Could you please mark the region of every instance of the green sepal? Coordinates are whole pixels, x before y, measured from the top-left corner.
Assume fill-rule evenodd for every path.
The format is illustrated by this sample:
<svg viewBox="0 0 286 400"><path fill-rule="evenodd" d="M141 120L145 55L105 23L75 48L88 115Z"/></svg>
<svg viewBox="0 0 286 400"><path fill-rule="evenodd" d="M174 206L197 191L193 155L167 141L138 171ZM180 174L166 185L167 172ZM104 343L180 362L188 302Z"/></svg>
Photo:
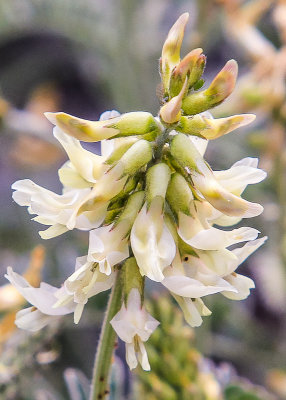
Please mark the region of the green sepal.
<svg viewBox="0 0 286 400"><path fill-rule="evenodd" d="M112 198L109 204L108 209L108 210L112 210L112 209L124 206L131 192L138 186L138 182L140 178L140 175L136 175L128 178L125 185L124 186L123 190L117 195Z"/></svg>
<svg viewBox="0 0 286 400"><path fill-rule="evenodd" d="M193 115L202 112L219 105L231 94L234 88L237 76L237 72L238 68L235 60L229 60L222 69L216 76L213 80L210 85L206 90L199 92L192 93L183 100L182 108L185 114L189 115Z"/></svg>
<svg viewBox="0 0 286 400"><path fill-rule="evenodd" d="M194 84L193 89L196 91L200 89L201 89L205 82L204 79L200 79Z"/></svg>
<svg viewBox="0 0 286 400"><path fill-rule="evenodd" d="M194 198L191 190L188 183L183 176L179 173L174 173L171 177L168 187L167 191L166 198L173 212L178 215L179 212L182 212L187 215L190 215L190 203Z"/></svg>
<svg viewBox="0 0 286 400"><path fill-rule="evenodd" d="M191 135L200 136L198 137L204 138L204 136L200 133L207 128L207 124L206 123L202 117L198 115L192 117L182 116L176 127L176 130L183 133Z"/></svg>
<svg viewBox="0 0 286 400"><path fill-rule="evenodd" d="M108 210L106 216L104 220L103 225L109 225L116 221L117 218L120 213L122 212L123 208L124 207L117 207L119 208L114 208L110 210Z"/></svg>
<svg viewBox="0 0 286 400"><path fill-rule="evenodd" d="M193 256L199 258L199 257L195 251L195 249L181 239L181 238L178 234L178 246L177 246L179 250L181 257L185 255L186 254L192 255Z"/></svg>
<svg viewBox="0 0 286 400"><path fill-rule="evenodd" d="M125 136L142 135L152 132L160 133L162 129L161 124L157 121L153 115L147 112L129 112L131 113L122 114L119 120L112 124L108 125L109 128L119 129L120 133L114 136L114 138Z"/></svg>
<svg viewBox="0 0 286 400"><path fill-rule="evenodd" d="M146 181L146 189L147 207L149 207L152 201L156 197L161 197L164 201L171 174L170 169L167 164L163 163L158 163L149 168L147 172Z"/></svg>
<svg viewBox="0 0 286 400"><path fill-rule="evenodd" d="M128 200L125 207L123 211L120 215L116 222L117 223L122 222L120 221L127 220L129 223L131 228L137 216L143 205L145 195L144 191L138 191L129 196Z"/></svg>
<svg viewBox="0 0 286 400"><path fill-rule="evenodd" d="M179 241L179 237L177 231L177 222L175 218L172 214L170 210L167 209L164 214L164 220L175 242L176 246L178 246ZM167 203L166 208L168 208L168 204Z"/></svg>
<svg viewBox="0 0 286 400"><path fill-rule="evenodd" d="M140 273L135 257L131 257L127 259L123 265L122 270L123 287L124 299L125 304L127 307L128 296L132 289L136 289L139 291L141 298L141 305L143 305L144 299L144 293L145 279Z"/></svg>
<svg viewBox="0 0 286 400"><path fill-rule="evenodd" d="M202 83L200 87L203 85L204 81L203 79L200 79L204 71L206 63L206 57L205 55L201 55L197 61L196 65L193 67L191 71L189 76L188 83L189 88L193 88L192 87L196 90L198 90L194 87L198 84L198 82L202 81Z"/></svg>
<svg viewBox="0 0 286 400"><path fill-rule="evenodd" d="M182 103L182 109L185 114L189 115L193 115L198 114L211 108L215 106L217 104L212 104L211 100L210 102L204 90L200 92L193 92L184 98L183 102Z"/></svg>

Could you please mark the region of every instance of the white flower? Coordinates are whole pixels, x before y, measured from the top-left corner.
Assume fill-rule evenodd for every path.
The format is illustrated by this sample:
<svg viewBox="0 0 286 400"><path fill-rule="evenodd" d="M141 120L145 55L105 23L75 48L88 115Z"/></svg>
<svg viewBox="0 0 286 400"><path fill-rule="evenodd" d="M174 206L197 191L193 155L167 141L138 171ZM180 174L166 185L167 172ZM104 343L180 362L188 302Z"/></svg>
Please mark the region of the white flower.
<svg viewBox="0 0 286 400"><path fill-rule="evenodd" d="M207 316L211 315L211 311L206 307L203 301L199 298L194 299L178 296L172 293L173 297L174 297L181 308L183 312L184 316L185 319L188 324L193 327L197 327L201 325L203 321L201 317L203 316Z"/></svg>
<svg viewBox="0 0 286 400"><path fill-rule="evenodd" d="M236 270L239 265L243 262L267 240L267 237L264 237L248 242L243 246L232 250L231 251L226 249L215 251L204 251L196 250L197 253L201 260L215 273L222 277L227 276Z"/></svg>
<svg viewBox="0 0 286 400"><path fill-rule="evenodd" d="M94 296L97 294L110 289L113 285L115 280L116 274L115 272L108 276L100 272L98 266L93 262L87 261L87 256L77 257L75 268L75 272L64 282L64 286L62 291L55 294L58 301L53 305L54 309L71 303L75 304L74 315L74 321L77 325L81 317L85 305L90 297Z"/></svg>
<svg viewBox="0 0 286 400"><path fill-rule="evenodd" d="M253 217L259 215L263 211L263 207L256 203L252 203L242 198L223 187L223 186L203 159L197 159L197 167L198 171L192 171L191 176L195 187L210 204L216 209L220 211L227 216L245 218ZM244 187L245 184L242 180L239 187Z"/></svg>
<svg viewBox="0 0 286 400"><path fill-rule="evenodd" d="M225 280L211 270L204 264L202 260L197 257L189 255L185 258L189 260L182 263L179 252L177 252L176 256L171 266L165 269L164 272L165 278L161 283L173 293L182 297L195 298L199 298L207 295L225 291L231 291L236 292L236 289Z"/></svg>
<svg viewBox="0 0 286 400"><path fill-rule="evenodd" d="M242 194L242 193L249 184L255 184L260 182L265 179L267 175L266 172L258 168L258 159L256 158L247 157L234 163L228 170L222 171L214 171L214 175L220 184L226 189L232 193L238 196Z"/></svg>
<svg viewBox="0 0 286 400"><path fill-rule="evenodd" d="M226 280L234 287L235 287L237 291L236 293L222 292L223 295L228 298L234 300L242 300L246 298L247 298L250 293L250 289L255 288L255 284L254 284L253 280L245 276L244 276L234 272L224 278Z"/></svg>
<svg viewBox="0 0 286 400"><path fill-rule="evenodd" d="M129 229L129 225L127 221L121 221L115 226L113 224L95 229L90 231L88 255L88 262L95 262L99 264L99 272L110 275L112 271L111 268L115 265L129 257L128 238L127 234Z"/></svg>
<svg viewBox="0 0 286 400"><path fill-rule="evenodd" d="M120 339L126 343L126 360L131 370L137 366L139 360L144 370L150 370L150 367L147 354L143 342L147 341L159 324L159 322L150 315L141 305L141 297L138 289L135 288L130 291L127 302L127 306L123 303L120 310L110 322Z"/></svg>
<svg viewBox="0 0 286 400"><path fill-rule="evenodd" d="M43 313L33 306L34 307L29 307L21 310L16 313L15 325L19 328L25 330L27 330L31 332L35 332L45 327L46 326L59 318L58 316L51 316Z"/></svg>
<svg viewBox="0 0 286 400"><path fill-rule="evenodd" d="M64 133L59 127L55 127L53 132L55 137L61 144L65 150L70 160L69 162L65 163L63 167L59 171L59 176L62 183L65 186L77 188L89 187L93 186L96 181L108 168L104 163L105 157L94 154L81 146L80 141Z"/></svg>
<svg viewBox="0 0 286 400"><path fill-rule="evenodd" d="M48 239L59 235L75 227L84 230L88 230L99 226L104 220L108 203L106 202L99 203L93 210L87 210L80 213L75 213L75 209L79 209L86 202L86 198L90 195L91 191L89 188L79 190L75 189L69 190L59 195L36 184L30 180L25 179L15 182L11 188L16 190L13 194L13 198L20 206L28 206L28 213L38 215L33 219L42 224L51 226L47 230L39 232L40 236L44 239Z"/></svg>
<svg viewBox="0 0 286 400"><path fill-rule="evenodd" d="M191 255L187 255L184 257L187 261L182 262L178 251L171 267L165 268L164 272L165 278L162 283L171 293L182 309L186 322L193 327L201 326L202 320L201 316L207 316L211 314L211 312L204 304L201 297L220 292L224 294L227 293L236 293L237 289L226 280L208 268L200 258Z"/></svg>
<svg viewBox="0 0 286 400"><path fill-rule="evenodd" d="M268 238L264 237L247 243L243 246L235 249L231 251L227 250L211 251L198 251L199 256L210 269L220 276L232 286L237 291L230 292L222 291L221 293L226 297L233 300L241 300L246 298L249 294L251 289L255 287L253 280L249 278L236 273L234 272L242 262L262 245Z"/></svg>
<svg viewBox="0 0 286 400"><path fill-rule="evenodd" d="M175 256L176 250L176 246L172 236L164 221L162 210L162 205L161 200L157 201L155 197L148 210L146 203L142 208L135 221L132 228L130 237L132 249L142 276L146 275L151 279L155 281L161 281L164 279L163 270L170 265Z"/></svg>
<svg viewBox="0 0 286 400"><path fill-rule="evenodd" d="M202 316L207 316L211 314L211 311L206 307L201 298L201 297L219 292L226 293L238 292L236 288L230 284L227 280L222 278L207 267L202 260L197 257L189 255L186 256L187 261L183 262L181 260L179 252L177 252L176 256L171 266L165 269L164 272L165 278L162 283L171 293L176 300L183 311L185 320L190 326L195 327L200 326L202 322Z"/></svg>
<svg viewBox="0 0 286 400"><path fill-rule="evenodd" d="M243 227L227 231L212 227L208 220L212 217L212 211L207 202L199 202L193 201L190 208L190 216L180 213L179 214L179 224L178 233L184 242L197 249L210 250L219 250L241 242L256 239L259 231L253 228Z"/></svg>
<svg viewBox="0 0 286 400"><path fill-rule="evenodd" d="M70 304L67 306L63 306L55 309L53 306L57 299L56 294L63 290L42 282L39 288L32 287L23 277L18 274L10 267L8 267L6 277L10 282L29 303L33 306L20 311L17 313L15 322L18 327L27 330L36 331L47 325L50 322L57 317L71 313L74 311L74 304Z"/></svg>

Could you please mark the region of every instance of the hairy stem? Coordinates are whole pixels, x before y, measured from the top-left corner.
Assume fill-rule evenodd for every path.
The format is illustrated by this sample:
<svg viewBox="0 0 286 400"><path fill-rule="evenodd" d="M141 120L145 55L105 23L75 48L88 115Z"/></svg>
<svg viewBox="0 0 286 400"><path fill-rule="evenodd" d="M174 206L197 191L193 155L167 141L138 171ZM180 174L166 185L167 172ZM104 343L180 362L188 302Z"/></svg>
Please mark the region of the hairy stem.
<svg viewBox="0 0 286 400"><path fill-rule="evenodd" d="M98 400L102 399L107 400L109 392L108 386L109 384L109 375L112 358L116 336L116 334L111 325L110 321L119 310L121 305L122 290L121 279L121 271L118 271L116 280L112 290L108 304L106 313L103 324L95 358L93 374L90 397L89 400Z"/></svg>

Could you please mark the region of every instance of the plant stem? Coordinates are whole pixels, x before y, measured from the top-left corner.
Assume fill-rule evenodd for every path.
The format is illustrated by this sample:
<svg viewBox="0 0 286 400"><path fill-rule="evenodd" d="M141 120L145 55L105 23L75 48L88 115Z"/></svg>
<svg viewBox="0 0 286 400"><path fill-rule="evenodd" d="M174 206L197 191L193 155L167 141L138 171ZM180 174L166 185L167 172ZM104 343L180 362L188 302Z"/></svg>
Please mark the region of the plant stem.
<svg viewBox="0 0 286 400"><path fill-rule="evenodd" d="M93 374L90 397L89 400L94 400L107 399L109 391L108 389L109 379L109 374L116 335L110 323L110 321L119 310L121 305L122 290L121 279L121 271L118 271L116 280L111 293L102 327L95 358Z"/></svg>

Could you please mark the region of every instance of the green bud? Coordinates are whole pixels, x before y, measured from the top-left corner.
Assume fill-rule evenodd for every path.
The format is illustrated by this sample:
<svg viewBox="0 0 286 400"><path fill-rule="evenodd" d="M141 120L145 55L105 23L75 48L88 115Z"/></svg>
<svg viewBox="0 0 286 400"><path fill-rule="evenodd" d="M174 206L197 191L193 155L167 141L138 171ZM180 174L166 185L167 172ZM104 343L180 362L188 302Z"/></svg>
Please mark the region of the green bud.
<svg viewBox="0 0 286 400"><path fill-rule="evenodd" d="M119 134L116 135L116 137L138 135L142 135L154 132L158 134L161 132L162 128L159 122L153 116L153 115L147 112L129 112L131 113L122 114L119 119L115 122L106 123L107 127L119 130Z"/></svg>
<svg viewBox="0 0 286 400"><path fill-rule="evenodd" d="M119 163L123 165L124 175L128 174L133 175L142 167L148 163L152 158L152 147L151 143L145 140L139 140L130 147L125 153L119 161Z"/></svg>
<svg viewBox="0 0 286 400"><path fill-rule="evenodd" d="M184 98L182 105L182 109L186 115L193 115L198 114L209 109L213 107L207 97L204 90L200 92L194 92Z"/></svg>
<svg viewBox="0 0 286 400"><path fill-rule="evenodd" d="M155 197L161 197L164 201L167 189L171 174L170 168L164 163L160 163L155 165L148 169L146 179L146 191L147 201L148 207L151 203Z"/></svg>
<svg viewBox="0 0 286 400"><path fill-rule="evenodd" d="M235 60L231 60L226 63L223 69L219 72L212 82L209 88L205 90L200 92L196 92L192 93L184 98L182 106L183 111L188 115L192 115L200 113L216 106L222 103L232 92L234 88L237 76L238 69L237 64Z"/></svg>
<svg viewBox="0 0 286 400"><path fill-rule="evenodd" d="M204 70L206 63L206 56L203 54L201 54L198 58L195 64L192 69L191 68L190 75L188 81L189 88L193 87L200 79L204 71Z"/></svg>
<svg viewBox="0 0 286 400"><path fill-rule="evenodd" d="M203 72L205 64L206 58L202 53L202 49L198 48L193 50L184 57L180 62L174 69L171 76L170 83L170 93L171 97L178 95L185 81L187 76L187 86L189 90L200 78Z"/></svg>
<svg viewBox="0 0 286 400"><path fill-rule="evenodd" d="M175 136L172 141L170 146L171 154L182 168L188 168L193 170L198 171L198 163L205 163L203 158L189 138L185 135L180 133Z"/></svg>
<svg viewBox="0 0 286 400"><path fill-rule="evenodd" d="M202 115L196 115L192 117L187 117L185 116L181 117L176 128L177 131L182 132L186 134L189 134L201 137L203 137L202 130L206 129L207 125Z"/></svg>
<svg viewBox="0 0 286 400"><path fill-rule="evenodd" d="M186 180L182 175L178 173L174 173L171 177L170 184L169 182L166 198L173 212L174 212L178 215L179 212L182 212L187 215L190 215L190 203L194 198L191 190Z"/></svg>
<svg viewBox="0 0 286 400"><path fill-rule="evenodd" d="M178 246L180 253L181 256L188 254L193 256L198 257L198 256L193 247L192 247L181 239L181 238L178 234Z"/></svg>
<svg viewBox="0 0 286 400"><path fill-rule="evenodd" d="M122 272L123 282L124 301L127 306L127 304L128 296L132 289L138 289L139 292L141 297L141 303L143 306L144 296L144 286L145 280L140 273L135 257L129 257L125 262L122 269L123 273Z"/></svg>

